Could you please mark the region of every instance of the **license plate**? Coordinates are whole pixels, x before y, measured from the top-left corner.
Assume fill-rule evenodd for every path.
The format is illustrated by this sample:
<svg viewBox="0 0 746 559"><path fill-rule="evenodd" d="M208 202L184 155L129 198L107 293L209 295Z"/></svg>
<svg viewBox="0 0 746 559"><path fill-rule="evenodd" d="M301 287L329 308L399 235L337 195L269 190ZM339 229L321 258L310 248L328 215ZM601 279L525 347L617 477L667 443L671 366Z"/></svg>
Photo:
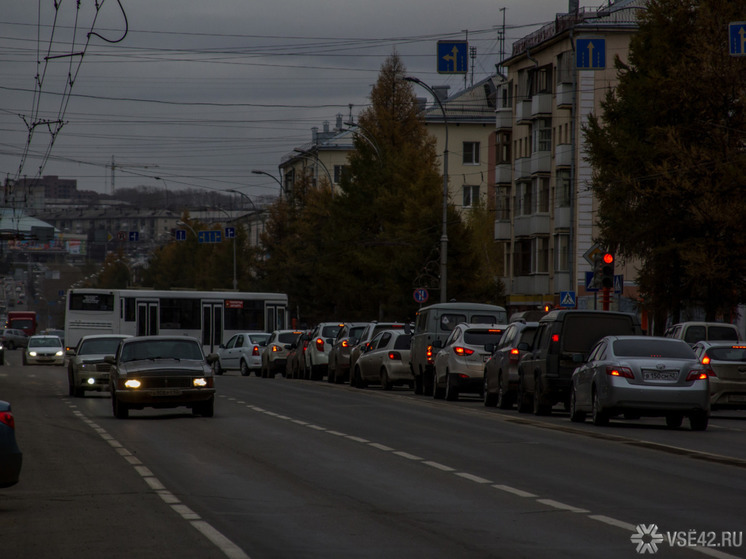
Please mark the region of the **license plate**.
<svg viewBox="0 0 746 559"><path fill-rule="evenodd" d="M648 381L677 381L679 376L679 371L643 371L643 380Z"/></svg>
<svg viewBox="0 0 746 559"><path fill-rule="evenodd" d="M179 396L183 393L180 389L159 389L161 390L154 391L154 395L157 396Z"/></svg>

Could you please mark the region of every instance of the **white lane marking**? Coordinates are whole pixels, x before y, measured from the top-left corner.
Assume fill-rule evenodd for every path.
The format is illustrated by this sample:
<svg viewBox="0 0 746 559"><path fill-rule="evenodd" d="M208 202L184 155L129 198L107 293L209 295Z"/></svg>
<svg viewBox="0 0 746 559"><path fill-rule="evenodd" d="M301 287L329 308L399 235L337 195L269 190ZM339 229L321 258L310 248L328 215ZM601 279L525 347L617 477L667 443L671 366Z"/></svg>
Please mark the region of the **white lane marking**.
<svg viewBox="0 0 746 559"><path fill-rule="evenodd" d="M431 461L424 461L423 463L427 465L445 472L451 472L455 471L455 469L437 462Z"/></svg>
<svg viewBox="0 0 746 559"><path fill-rule="evenodd" d="M392 454L408 459L408 460L419 461L423 460L423 458L403 451L396 451Z"/></svg>
<svg viewBox="0 0 746 559"><path fill-rule="evenodd" d="M533 493L527 492L510 486L504 485L496 484L492 486L492 487L512 494L524 498L534 498L539 497Z"/></svg>
<svg viewBox="0 0 746 559"><path fill-rule="evenodd" d="M383 451L392 451L395 450L391 447L378 443L369 443L369 446L376 448Z"/></svg>
<svg viewBox="0 0 746 559"><path fill-rule="evenodd" d="M489 484L494 483L487 479L471 474L464 472L458 472L453 475L481 484Z"/></svg>
<svg viewBox="0 0 746 559"><path fill-rule="evenodd" d="M326 428L313 424L307 424L306 427L309 428L316 430L322 431L326 431Z"/></svg>
<svg viewBox="0 0 746 559"><path fill-rule="evenodd" d="M636 526L607 516L601 515L589 515L589 518L595 520L605 523L612 526L620 528L626 530L630 532L635 532Z"/></svg>
<svg viewBox="0 0 746 559"><path fill-rule="evenodd" d="M591 512L589 510L576 507L557 501L550 499L537 499L537 502L557 509L569 511L569 512L587 514Z"/></svg>
<svg viewBox="0 0 746 559"><path fill-rule="evenodd" d="M366 439L359 437L349 435L345 435L345 439L346 438L353 441L361 443L368 443L371 442L367 439Z"/></svg>
<svg viewBox="0 0 746 559"><path fill-rule="evenodd" d="M230 559L248 559L248 555L241 549L228 539L222 534L209 524L203 521L192 521L191 525L201 532L204 536L225 553L226 556Z"/></svg>

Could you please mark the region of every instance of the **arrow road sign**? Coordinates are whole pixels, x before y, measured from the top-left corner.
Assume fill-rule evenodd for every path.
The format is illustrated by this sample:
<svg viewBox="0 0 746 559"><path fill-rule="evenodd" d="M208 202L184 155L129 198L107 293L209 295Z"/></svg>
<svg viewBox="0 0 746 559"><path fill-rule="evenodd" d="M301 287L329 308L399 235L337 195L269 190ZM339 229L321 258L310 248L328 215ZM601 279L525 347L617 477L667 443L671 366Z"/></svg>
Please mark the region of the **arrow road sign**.
<svg viewBox="0 0 746 559"><path fill-rule="evenodd" d="M731 22L729 25L729 52L731 56L746 56L746 22Z"/></svg>
<svg viewBox="0 0 746 559"><path fill-rule="evenodd" d="M576 40L576 68L584 70L600 70L605 69L606 52L605 39L601 38L585 38Z"/></svg>
<svg viewBox="0 0 746 559"><path fill-rule="evenodd" d="M437 46L437 72L443 74L463 74L467 73L468 67L468 45L467 41L438 41Z"/></svg>

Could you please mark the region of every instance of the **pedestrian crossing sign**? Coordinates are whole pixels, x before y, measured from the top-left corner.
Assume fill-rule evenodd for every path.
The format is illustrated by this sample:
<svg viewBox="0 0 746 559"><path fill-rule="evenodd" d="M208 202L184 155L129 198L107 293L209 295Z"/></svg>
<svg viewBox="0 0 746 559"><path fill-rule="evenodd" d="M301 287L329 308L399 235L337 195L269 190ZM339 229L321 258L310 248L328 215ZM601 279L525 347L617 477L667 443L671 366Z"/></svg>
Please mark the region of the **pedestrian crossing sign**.
<svg viewBox="0 0 746 559"><path fill-rule="evenodd" d="M567 308L576 308L576 293L573 291L560 291L560 307Z"/></svg>

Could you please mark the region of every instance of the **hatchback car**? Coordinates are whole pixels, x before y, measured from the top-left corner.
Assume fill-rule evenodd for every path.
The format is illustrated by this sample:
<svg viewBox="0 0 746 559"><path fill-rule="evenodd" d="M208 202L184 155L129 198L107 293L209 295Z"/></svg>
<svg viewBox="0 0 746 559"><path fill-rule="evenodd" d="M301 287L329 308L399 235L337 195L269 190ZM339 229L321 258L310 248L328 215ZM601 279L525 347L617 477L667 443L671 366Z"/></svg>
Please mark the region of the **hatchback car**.
<svg viewBox="0 0 746 559"><path fill-rule="evenodd" d="M11 410L11 406L8 402L0 400L0 488L5 488L16 484L19 480L22 463L22 453L17 444L15 433L15 420Z"/></svg>
<svg viewBox="0 0 746 559"><path fill-rule="evenodd" d="M513 322L507 327L494 351L484 367L484 376L483 399L485 406L496 406L502 409L511 409L515 404L519 382L518 367L519 360L529 349L539 322Z"/></svg>
<svg viewBox="0 0 746 559"><path fill-rule="evenodd" d="M302 332L294 330L277 330L272 332L267 342L267 346L262 354L261 376L264 378L274 378L277 373L284 373L286 369L288 354L292 344Z"/></svg>
<svg viewBox="0 0 746 559"><path fill-rule="evenodd" d="M364 329L358 339L358 343L351 348L349 360L350 372L354 371L354 366L360 356L367 348L367 344L379 333L384 330L403 330L411 334L412 326L404 323L396 322L371 322Z"/></svg>
<svg viewBox="0 0 746 559"><path fill-rule="evenodd" d="M328 361L331 348L338 333L345 324L330 322L325 322L318 324L313 330L305 354L305 365L310 374L310 380L320 380L326 375L328 367Z"/></svg>
<svg viewBox="0 0 746 559"><path fill-rule="evenodd" d="M156 408L171 408L185 406L191 409L194 415L214 416L215 387L211 364L217 357L214 353L205 358L200 341L195 338L183 336L139 336L121 340L115 355L105 357L105 361L110 364L109 384L114 417L122 419L127 418L131 409Z"/></svg>
<svg viewBox="0 0 746 559"><path fill-rule="evenodd" d="M28 344L28 335L23 330L11 328L6 328L1 331L0 336L0 340L5 348L12 350L21 347L25 348Z"/></svg>
<svg viewBox="0 0 746 559"><path fill-rule="evenodd" d="M23 365L36 365L34 364L63 366L65 362L65 352L60 338L56 336L38 335L30 336L22 358Z"/></svg>
<svg viewBox="0 0 746 559"><path fill-rule="evenodd" d="M491 355L491 350L500 340L506 326L496 325L461 323L454 328L441 349L437 351L434 361L435 378L433 395L437 400L444 397L448 400L457 400L461 392L482 394L484 383L484 365ZM433 343L437 350L440 346L440 342L436 339Z"/></svg>
<svg viewBox="0 0 746 559"><path fill-rule="evenodd" d="M746 409L746 344L735 344L731 342L714 342L700 341L694 345L693 350L709 375L711 409Z"/></svg>
<svg viewBox="0 0 746 559"><path fill-rule="evenodd" d="M364 330L371 323L365 322L356 322L354 323L345 323L338 333L334 341L329 354L328 363L328 382L333 383L340 384L349 380L350 370L350 354L352 349L358 342Z"/></svg>
<svg viewBox="0 0 746 559"><path fill-rule="evenodd" d="M270 333L259 333L247 332L236 334L230 338L226 344L221 344L216 352L218 358L213 365L215 374L220 375L229 370L239 370L242 376L248 376L253 372L260 377L262 365L262 354L270 337Z"/></svg>
<svg viewBox="0 0 746 559"><path fill-rule="evenodd" d="M411 334L401 330L384 330L376 335L366 346L356 362L351 378L351 385L360 388L365 388L369 383L381 385L384 390L391 390L394 385L407 385L413 388L414 379L409 363L409 356L411 341Z"/></svg>
<svg viewBox="0 0 746 559"><path fill-rule="evenodd" d="M573 373L570 402L570 420L581 423L589 412L595 425L606 425L611 417L622 414L626 417L664 416L669 427L675 428L680 426L684 417L688 417L692 430L703 430L707 429L710 406L708 374L689 345L684 340L661 337L634 336L608 336L603 338L594 346L586 363L578 367Z"/></svg>
<svg viewBox="0 0 746 559"><path fill-rule="evenodd" d="M75 348L71 348L66 351L68 358L68 372L69 396L82 397L86 391L109 391L109 376L110 364L105 362L104 358L108 355L114 355L121 340L128 338L128 335L105 335L92 335L83 337Z"/></svg>

